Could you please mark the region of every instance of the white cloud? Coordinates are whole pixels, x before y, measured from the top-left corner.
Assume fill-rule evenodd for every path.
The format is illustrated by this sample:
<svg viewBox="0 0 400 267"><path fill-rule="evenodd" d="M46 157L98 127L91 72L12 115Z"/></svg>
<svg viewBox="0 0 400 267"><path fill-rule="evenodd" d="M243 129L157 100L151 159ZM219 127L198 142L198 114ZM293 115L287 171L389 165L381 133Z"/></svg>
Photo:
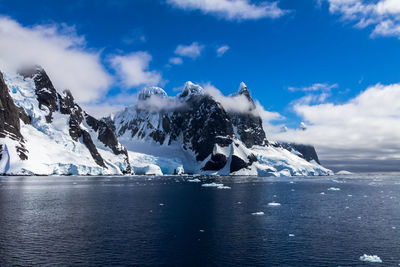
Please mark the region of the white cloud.
<svg viewBox="0 0 400 267"><path fill-rule="evenodd" d="M115 113L124 109L124 108L135 104L137 100L137 93L123 92L116 95L107 97L108 98L102 100L97 103L93 103L85 104L84 108L87 113L97 118L105 117L111 114L115 114Z"/></svg>
<svg viewBox="0 0 400 267"><path fill-rule="evenodd" d="M222 45L224 46L218 47L216 53L217 51L217 56L220 57L224 55L230 48L230 47L226 45Z"/></svg>
<svg viewBox="0 0 400 267"><path fill-rule="evenodd" d="M326 103L315 105L311 105L300 103L294 106L295 112L306 122L308 126L306 131L302 131L290 130L284 133L277 133L273 138L281 140L312 144L316 145L318 151L321 159L334 164L340 164L344 166L366 162L380 161L384 164L390 162L400 162L400 100L400 84L395 84L386 86L378 84L367 89L354 98L343 104Z"/></svg>
<svg viewBox="0 0 400 267"><path fill-rule="evenodd" d="M222 19L233 21L252 20L264 18L278 18L286 14L287 11L280 9L277 2L272 2L264 1L256 3L253 3L249 0L167 0L168 3L177 8L185 10L198 10L205 14L209 14L224 18Z"/></svg>
<svg viewBox="0 0 400 267"><path fill-rule="evenodd" d="M306 95L299 99L292 101L292 104L301 104L320 103L324 102L327 98L331 96L331 93L332 89L338 88L339 85L337 84L320 83L316 83L312 85L307 87L288 87L288 90L294 92L298 92L298 91L307 93Z"/></svg>
<svg viewBox="0 0 400 267"><path fill-rule="evenodd" d="M396 0L380 0L372 2L373 1L359 0L326 0L330 3L329 9L331 13L340 15L343 20L355 22L355 27L360 28L365 28L369 26L374 27L370 37L383 36L394 36L400 39L400 1Z"/></svg>
<svg viewBox="0 0 400 267"><path fill-rule="evenodd" d="M195 59L200 56L204 48L204 45L201 45L197 42L193 42L192 44L188 45L178 45L176 49L175 50L175 54L180 55L178 56L188 57L194 59Z"/></svg>
<svg viewBox="0 0 400 267"><path fill-rule="evenodd" d="M338 87L338 84L319 83L316 83L312 85L307 87L289 87L288 89L293 92L298 91L308 92L323 91L330 91L330 90Z"/></svg>
<svg viewBox="0 0 400 267"><path fill-rule="evenodd" d="M149 70L149 65L152 58L150 54L146 52L141 51L139 52L135 52L125 55L115 55L110 58L111 65L114 69L121 83L124 87L129 88L141 86L152 86L159 85L162 81L162 77L160 73L156 71Z"/></svg>
<svg viewBox="0 0 400 267"><path fill-rule="evenodd" d="M183 62L182 58L178 57L173 57L169 59L169 63L175 65L179 65L183 64Z"/></svg>
<svg viewBox="0 0 400 267"><path fill-rule="evenodd" d="M203 85L205 92L213 97L223 106L225 110L229 112L246 113L252 113L256 115L260 116L263 121L264 125L270 126L270 121L282 120L283 118L279 113L267 111L256 99L255 104L255 110L252 105L244 95L234 95L226 96L222 94L222 92L210 83L207 83Z"/></svg>
<svg viewBox="0 0 400 267"><path fill-rule="evenodd" d="M14 20L6 17L0 17L0 70L14 72L22 65L27 64L38 64L42 66L51 78L56 88L60 90L66 89L70 89L76 99L81 103L87 103L99 99L108 89L112 81L111 77L106 71L101 63L100 54L97 52L89 51L85 46L85 38L78 35L73 27L68 27L62 24L42 25L31 27L25 27Z"/></svg>

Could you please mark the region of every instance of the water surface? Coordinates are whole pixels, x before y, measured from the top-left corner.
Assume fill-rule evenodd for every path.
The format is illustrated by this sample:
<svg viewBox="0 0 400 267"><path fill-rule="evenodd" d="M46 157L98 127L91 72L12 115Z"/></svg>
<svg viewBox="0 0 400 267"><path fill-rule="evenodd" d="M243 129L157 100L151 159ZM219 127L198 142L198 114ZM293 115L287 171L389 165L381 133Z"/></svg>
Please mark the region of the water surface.
<svg viewBox="0 0 400 267"><path fill-rule="evenodd" d="M217 179L200 177L201 183L187 182L191 177L0 177L0 266L19 265L80 265L84 266L137 265L210 265L229 266L233 265L304 266L354 266L365 265L358 258L364 254L377 254L383 261L383 265L399 265L400 258L400 175L354 175L353 176L305 178L280 178L222 177ZM232 188L220 189L200 185L216 181ZM271 202L280 204L271 207ZM265 215L251 215L258 212Z"/></svg>

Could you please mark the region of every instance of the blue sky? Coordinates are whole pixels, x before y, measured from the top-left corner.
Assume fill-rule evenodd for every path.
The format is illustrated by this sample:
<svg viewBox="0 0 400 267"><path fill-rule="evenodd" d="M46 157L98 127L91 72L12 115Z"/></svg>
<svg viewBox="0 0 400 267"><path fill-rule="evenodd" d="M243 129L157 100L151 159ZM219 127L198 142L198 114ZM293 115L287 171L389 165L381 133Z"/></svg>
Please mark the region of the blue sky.
<svg viewBox="0 0 400 267"><path fill-rule="evenodd" d="M129 103L129 96L146 85L161 85L169 95L177 95L177 90L188 80L202 84L210 83L226 95L236 91L241 80L247 84L254 98L260 101L266 110L278 113L286 119L269 123L280 126L285 125L294 130L301 121L313 125L330 117L316 119L305 113L304 108L314 108L310 112L318 112L317 105L332 105L336 109L352 101L370 87L379 84L390 85L399 83L400 41L400 6L397 0L368 1L364 0L298 0L263 1L237 0L220 0L221 8L216 0L204 1L161 0L113 1L109 0L53 1L14 1L0 0L0 14L18 25L18 30L37 31L53 30L48 34L41 35L41 39L52 38L69 39L72 44L63 46L60 51L72 49L93 57L91 64L97 64L101 71L83 78L93 79L103 72L108 75L101 86L91 82L87 88L93 85L94 96L79 94L84 88L76 89L79 100L93 112L110 110ZM139 65L125 74L119 67L128 60L135 61ZM135 70L144 75L142 84L128 79L127 74L135 75ZM217 49L225 46L227 51L218 56ZM171 58L175 58L177 64L170 63ZM363 113L361 108L356 110L355 114ZM393 138L398 146L398 135ZM331 141L324 140L322 147ZM398 160L397 153L391 160ZM52 56L44 53L42 58ZM55 73L56 80L62 76ZM295 109L296 104L304 109ZM32 50L27 43L27 50Z"/></svg>

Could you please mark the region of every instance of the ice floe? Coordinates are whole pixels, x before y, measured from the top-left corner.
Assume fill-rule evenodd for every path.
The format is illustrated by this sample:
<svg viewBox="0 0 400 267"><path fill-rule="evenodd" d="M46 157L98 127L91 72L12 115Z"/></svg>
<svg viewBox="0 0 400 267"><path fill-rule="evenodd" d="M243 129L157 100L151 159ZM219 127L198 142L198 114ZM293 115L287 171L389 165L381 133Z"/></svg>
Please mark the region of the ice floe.
<svg viewBox="0 0 400 267"><path fill-rule="evenodd" d="M267 206L281 206L281 204L276 202L272 202L267 204L269 205Z"/></svg>
<svg viewBox="0 0 400 267"><path fill-rule="evenodd" d="M219 184L214 182L210 183L206 183L202 184L202 187L220 187L224 186L223 184Z"/></svg>
<svg viewBox="0 0 400 267"><path fill-rule="evenodd" d="M192 179L186 180L189 182L197 183L201 182L201 180L197 178Z"/></svg>
<svg viewBox="0 0 400 267"><path fill-rule="evenodd" d="M326 190L333 191L339 191L342 189L335 187L331 187Z"/></svg>
<svg viewBox="0 0 400 267"><path fill-rule="evenodd" d="M220 184L213 182L212 183L208 183L202 184L202 187L213 187L219 189L231 189L231 187L227 186L223 185L225 184Z"/></svg>
<svg viewBox="0 0 400 267"><path fill-rule="evenodd" d="M258 216L263 216L264 214L264 212L260 211L258 212L251 213L253 214L251 215Z"/></svg>
<svg viewBox="0 0 400 267"><path fill-rule="evenodd" d="M361 256L360 256L359 260L362 261L368 262L381 263L383 262L379 256L375 255L369 255L365 254Z"/></svg>

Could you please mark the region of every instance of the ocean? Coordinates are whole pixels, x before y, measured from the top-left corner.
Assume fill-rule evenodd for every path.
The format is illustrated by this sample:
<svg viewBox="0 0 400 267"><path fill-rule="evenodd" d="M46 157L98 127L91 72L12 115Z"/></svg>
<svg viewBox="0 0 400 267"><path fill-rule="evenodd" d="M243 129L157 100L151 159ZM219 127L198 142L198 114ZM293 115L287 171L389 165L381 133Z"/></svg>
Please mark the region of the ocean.
<svg viewBox="0 0 400 267"><path fill-rule="evenodd" d="M167 176L155 177L142 176L120 177L0 177L0 266L130 266L134 265L213 266L354 266L373 265L396 266L400 263L400 174L355 174L345 176L268 178L246 177ZM367 263L359 260L364 254L378 256L384 263Z"/></svg>

